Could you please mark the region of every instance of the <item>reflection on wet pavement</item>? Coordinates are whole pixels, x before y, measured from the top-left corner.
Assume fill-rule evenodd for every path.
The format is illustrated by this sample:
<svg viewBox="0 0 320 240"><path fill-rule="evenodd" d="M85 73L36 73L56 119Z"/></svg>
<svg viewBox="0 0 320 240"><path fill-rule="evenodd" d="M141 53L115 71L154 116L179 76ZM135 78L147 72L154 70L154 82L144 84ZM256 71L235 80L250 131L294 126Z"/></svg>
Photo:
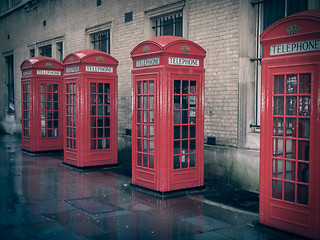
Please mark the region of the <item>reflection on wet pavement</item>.
<svg viewBox="0 0 320 240"><path fill-rule="evenodd" d="M0 239L104 239L202 239L300 239L295 236L271 229L251 224L259 219L257 214L233 211L209 204L201 200L203 195L193 198L189 196L185 196L162 200L131 189L127 189L122 186L131 183L131 178L120 173L125 172L120 162L120 170L104 170L92 172L80 172L74 171L61 165L63 156L50 156L32 157L21 152L21 142L18 136L0 135L0 186L1 190L0 205Z"/></svg>

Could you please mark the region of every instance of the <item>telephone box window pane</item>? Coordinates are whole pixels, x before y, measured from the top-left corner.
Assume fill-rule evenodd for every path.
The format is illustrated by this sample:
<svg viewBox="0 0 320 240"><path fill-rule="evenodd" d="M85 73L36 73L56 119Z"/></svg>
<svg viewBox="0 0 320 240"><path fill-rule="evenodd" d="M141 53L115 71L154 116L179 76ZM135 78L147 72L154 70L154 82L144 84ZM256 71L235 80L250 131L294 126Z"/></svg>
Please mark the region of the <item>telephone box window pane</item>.
<svg viewBox="0 0 320 240"><path fill-rule="evenodd" d="M90 83L90 93L96 93L96 83Z"/></svg>
<svg viewBox="0 0 320 240"><path fill-rule="evenodd" d="M105 128L105 136L106 138L110 138L110 128Z"/></svg>
<svg viewBox="0 0 320 240"><path fill-rule="evenodd" d="M143 107L144 109L148 109L148 97L147 96L143 96Z"/></svg>
<svg viewBox="0 0 320 240"><path fill-rule="evenodd" d="M144 123L148 123L148 111L143 111L143 121Z"/></svg>
<svg viewBox="0 0 320 240"><path fill-rule="evenodd" d="M286 100L286 114L291 116L295 116L297 114L296 109L297 98L295 97L287 97Z"/></svg>
<svg viewBox="0 0 320 240"><path fill-rule="evenodd" d="M288 139L287 138L285 142L286 146L286 158L292 159L296 159L296 140Z"/></svg>
<svg viewBox="0 0 320 240"><path fill-rule="evenodd" d="M190 153L194 153L196 150L196 141L195 140L191 140L190 143Z"/></svg>
<svg viewBox="0 0 320 240"><path fill-rule="evenodd" d="M143 82L139 81L137 83L137 94L142 94L142 83Z"/></svg>
<svg viewBox="0 0 320 240"><path fill-rule="evenodd" d="M273 107L274 111L274 115L283 115L284 111L284 98L282 97L274 97L274 105Z"/></svg>
<svg viewBox="0 0 320 240"><path fill-rule="evenodd" d="M143 151L144 153L148 153L148 140L143 140Z"/></svg>
<svg viewBox="0 0 320 240"><path fill-rule="evenodd" d="M196 165L196 155L195 154L191 154L190 156L189 154L190 162L190 167L195 167Z"/></svg>
<svg viewBox="0 0 320 240"><path fill-rule="evenodd" d="M174 124L180 124L181 123L180 116L181 112L179 111L174 111Z"/></svg>
<svg viewBox="0 0 320 240"><path fill-rule="evenodd" d="M154 92L154 81L149 81L149 94L152 94L153 96Z"/></svg>
<svg viewBox="0 0 320 240"><path fill-rule="evenodd" d="M142 141L143 140L139 139L137 141L137 151L142 152Z"/></svg>
<svg viewBox="0 0 320 240"><path fill-rule="evenodd" d="M47 94L43 93L41 95L41 101L46 101L46 95Z"/></svg>
<svg viewBox="0 0 320 240"><path fill-rule="evenodd" d="M149 123L152 123L150 124L154 123L154 111L149 111Z"/></svg>
<svg viewBox="0 0 320 240"><path fill-rule="evenodd" d="M300 77L299 86L299 93L302 94L311 94L311 74L300 74L299 77Z"/></svg>
<svg viewBox="0 0 320 240"><path fill-rule="evenodd" d="M181 101L180 98L181 100L180 96L174 96L174 109L180 109L181 107Z"/></svg>
<svg viewBox="0 0 320 240"><path fill-rule="evenodd" d="M290 74L292 75L287 75L286 88L286 93L289 94L296 94L297 92L297 75L295 74Z"/></svg>
<svg viewBox="0 0 320 240"><path fill-rule="evenodd" d="M174 80L174 94L181 94L181 81L179 80Z"/></svg>
<svg viewBox="0 0 320 240"><path fill-rule="evenodd" d="M148 81L144 81L143 84L143 94L148 94Z"/></svg>
<svg viewBox="0 0 320 240"><path fill-rule="evenodd" d="M180 156L174 156L174 169L180 169Z"/></svg>
<svg viewBox="0 0 320 240"><path fill-rule="evenodd" d="M196 81L190 81L190 93L192 94L196 94Z"/></svg>
<svg viewBox="0 0 320 240"><path fill-rule="evenodd" d="M189 134L188 130L188 126L182 126L182 139L187 139L188 137L188 132Z"/></svg>
<svg viewBox="0 0 320 240"><path fill-rule="evenodd" d="M296 137L296 118L286 118L286 136L289 137Z"/></svg>
<svg viewBox="0 0 320 240"><path fill-rule="evenodd" d="M187 140L183 140L182 143L182 154L190 152L188 150L188 141Z"/></svg>
<svg viewBox="0 0 320 240"><path fill-rule="evenodd" d="M279 139L275 138L273 140L273 156L278 157L283 157L283 139Z"/></svg>
<svg viewBox="0 0 320 240"><path fill-rule="evenodd" d="M181 150L180 143L180 141L174 141L174 154L180 154Z"/></svg>
<svg viewBox="0 0 320 240"><path fill-rule="evenodd" d="M197 96L190 96L190 107L191 109L195 109L196 107L197 101L195 100L197 100L196 97Z"/></svg>
<svg viewBox="0 0 320 240"><path fill-rule="evenodd" d="M137 125L137 137L142 137L142 125Z"/></svg>
<svg viewBox="0 0 320 240"><path fill-rule="evenodd" d="M285 181L284 188L284 200L287 201L294 202L295 200L295 188L294 183L286 182Z"/></svg>
<svg viewBox="0 0 320 240"><path fill-rule="evenodd" d="M273 118L273 135L276 136L283 136L283 118Z"/></svg>
<svg viewBox="0 0 320 240"><path fill-rule="evenodd" d="M109 83L105 83L104 86L104 93L110 93L110 84Z"/></svg>
<svg viewBox="0 0 320 240"><path fill-rule="evenodd" d="M180 139L180 126L175 126L174 129L174 139Z"/></svg>
<svg viewBox="0 0 320 240"><path fill-rule="evenodd" d="M307 163L298 163L298 181L301 182L305 183L309 183L309 164Z"/></svg>
<svg viewBox="0 0 320 240"><path fill-rule="evenodd" d="M149 96L149 109L154 109L154 97L153 96Z"/></svg>
<svg viewBox="0 0 320 240"><path fill-rule="evenodd" d="M283 167L283 160L275 159L273 159L273 175L271 175L275 178L279 178L282 179Z"/></svg>
<svg viewBox="0 0 320 240"><path fill-rule="evenodd" d="M182 111L182 124L188 124L188 111Z"/></svg>
<svg viewBox="0 0 320 240"><path fill-rule="evenodd" d="M276 75L278 76L274 76L274 94L283 94L284 92L284 75Z"/></svg>
<svg viewBox="0 0 320 240"><path fill-rule="evenodd" d="M143 127L143 137L148 138L148 127L149 126L145 125Z"/></svg>
<svg viewBox="0 0 320 240"><path fill-rule="evenodd" d="M143 167L148 167L148 155L144 154L143 155Z"/></svg>
<svg viewBox="0 0 320 240"><path fill-rule="evenodd" d="M282 181L278 180L274 180L273 178L272 183L272 198L281 199L282 199Z"/></svg>
<svg viewBox="0 0 320 240"><path fill-rule="evenodd" d="M182 155L181 158L181 167L184 168L188 168L188 155Z"/></svg>
<svg viewBox="0 0 320 240"><path fill-rule="evenodd" d="M298 143L298 160L310 161L309 160L309 150L310 146L309 145L309 141L303 141L299 140Z"/></svg>
<svg viewBox="0 0 320 240"><path fill-rule="evenodd" d="M149 137L150 139L154 139L154 126L150 126L149 129Z"/></svg>
<svg viewBox="0 0 320 240"><path fill-rule="evenodd" d="M182 96L182 109L188 109L188 96Z"/></svg>
<svg viewBox="0 0 320 240"><path fill-rule="evenodd" d="M290 180L294 181L295 179L295 168L296 170L295 163L297 162L293 161L285 161L285 178L286 180Z"/></svg>
<svg viewBox="0 0 320 240"><path fill-rule="evenodd" d="M189 94L189 81L182 81L182 94Z"/></svg>
<svg viewBox="0 0 320 240"><path fill-rule="evenodd" d="M310 119L307 119L299 118L298 123L299 123L298 128L298 137L301 138L308 138L306 139L310 138Z"/></svg>
<svg viewBox="0 0 320 240"><path fill-rule="evenodd" d="M142 155L143 154L139 153L137 155L137 164L138 166L142 166Z"/></svg>
<svg viewBox="0 0 320 240"><path fill-rule="evenodd" d="M149 141L149 152L150 154L154 154L154 141Z"/></svg>
<svg viewBox="0 0 320 240"><path fill-rule="evenodd" d="M142 123L142 111L137 111L137 121L138 123Z"/></svg>
<svg viewBox="0 0 320 240"><path fill-rule="evenodd" d="M98 93L103 93L103 83L98 83Z"/></svg>
<svg viewBox="0 0 320 240"><path fill-rule="evenodd" d="M308 205L308 187L309 186L305 185L298 184L297 187L297 203L305 205Z"/></svg>
<svg viewBox="0 0 320 240"><path fill-rule="evenodd" d="M111 95L107 94L105 96L105 104L110 104L110 96Z"/></svg>
<svg viewBox="0 0 320 240"><path fill-rule="evenodd" d="M190 138L196 138L196 126L194 125L190 125Z"/></svg>
<svg viewBox="0 0 320 240"><path fill-rule="evenodd" d="M149 155L149 168L154 169L154 156L153 155Z"/></svg>
<svg viewBox="0 0 320 240"><path fill-rule="evenodd" d="M311 100L310 102L310 97L299 97L299 116L310 116L310 106Z"/></svg>
<svg viewBox="0 0 320 240"><path fill-rule="evenodd" d="M110 115L110 106L105 106L105 115Z"/></svg>

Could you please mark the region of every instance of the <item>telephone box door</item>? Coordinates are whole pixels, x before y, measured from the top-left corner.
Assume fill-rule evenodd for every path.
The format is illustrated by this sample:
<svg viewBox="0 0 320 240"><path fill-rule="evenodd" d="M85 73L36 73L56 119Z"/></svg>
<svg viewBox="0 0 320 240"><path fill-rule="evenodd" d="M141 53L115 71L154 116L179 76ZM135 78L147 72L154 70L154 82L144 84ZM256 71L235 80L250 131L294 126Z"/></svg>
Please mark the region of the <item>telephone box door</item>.
<svg viewBox="0 0 320 240"><path fill-rule="evenodd" d="M268 95L267 106L273 106L266 110L268 115L266 125L268 138L265 143L267 147L266 153L265 172L267 173L265 181L267 192L265 200L268 207L265 211L266 224L291 231L294 228L296 232L304 235L317 225L311 221L315 216L318 203L315 202L315 194L320 185L316 180L318 161L319 157L316 148L320 148L316 139L319 128L317 125L317 94L319 74L317 66L299 67L294 67L288 67L276 68L268 71L269 80L267 82L267 89L272 89Z"/></svg>

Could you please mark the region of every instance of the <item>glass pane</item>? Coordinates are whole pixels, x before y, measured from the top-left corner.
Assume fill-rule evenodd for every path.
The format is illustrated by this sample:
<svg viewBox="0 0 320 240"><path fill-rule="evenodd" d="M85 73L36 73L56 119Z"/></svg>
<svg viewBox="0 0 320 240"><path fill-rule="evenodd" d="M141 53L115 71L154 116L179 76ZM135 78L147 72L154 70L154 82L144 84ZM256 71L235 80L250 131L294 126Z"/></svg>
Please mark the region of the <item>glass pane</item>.
<svg viewBox="0 0 320 240"><path fill-rule="evenodd" d="M137 111L137 121L138 123L142 123L142 111Z"/></svg>
<svg viewBox="0 0 320 240"><path fill-rule="evenodd" d="M273 156L278 157L282 157L283 155L283 139L278 139L274 138L273 141Z"/></svg>
<svg viewBox="0 0 320 240"><path fill-rule="evenodd" d="M148 140L143 140L143 152L148 153Z"/></svg>
<svg viewBox="0 0 320 240"><path fill-rule="evenodd" d="M191 124L195 124L196 122L196 111L192 111L194 110L190 111L190 122Z"/></svg>
<svg viewBox="0 0 320 240"><path fill-rule="evenodd" d="M180 113L182 112L178 111L174 111L174 124L180 124L181 120L180 119Z"/></svg>
<svg viewBox="0 0 320 240"><path fill-rule="evenodd" d="M299 122L298 129L298 137L301 138L310 138L310 119L303 119L301 118L297 121Z"/></svg>
<svg viewBox="0 0 320 240"><path fill-rule="evenodd" d="M150 154L154 154L154 141L149 141L149 152Z"/></svg>
<svg viewBox="0 0 320 240"><path fill-rule="evenodd" d="M103 128L98 128L98 138L103 138Z"/></svg>
<svg viewBox="0 0 320 240"><path fill-rule="evenodd" d="M110 117L105 117L105 127L109 127L110 125ZM99 119L100 119L100 118L99 117Z"/></svg>
<svg viewBox="0 0 320 240"><path fill-rule="evenodd" d="M143 94L148 94L148 81L143 81Z"/></svg>
<svg viewBox="0 0 320 240"><path fill-rule="evenodd" d="M196 138L196 126L194 125L190 125L190 138Z"/></svg>
<svg viewBox="0 0 320 240"><path fill-rule="evenodd" d="M188 150L188 140L183 140L182 143L182 154L190 152Z"/></svg>
<svg viewBox="0 0 320 240"><path fill-rule="evenodd" d="M142 166L142 155L143 154L139 153L137 155L137 164L138 166Z"/></svg>
<svg viewBox="0 0 320 240"><path fill-rule="evenodd" d="M190 167L195 167L196 165L196 155L195 154L191 154L190 156L189 154Z"/></svg>
<svg viewBox="0 0 320 240"><path fill-rule="evenodd" d="M99 93L103 93L103 83L98 83L98 91Z"/></svg>
<svg viewBox="0 0 320 240"><path fill-rule="evenodd" d="M190 94L196 94L196 81L190 81Z"/></svg>
<svg viewBox="0 0 320 240"><path fill-rule="evenodd" d="M143 155L143 167L148 167L148 155L144 154Z"/></svg>
<svg viewBox="0 0 320 240"><path fill-rule="evenodd" d="M181 94L181 81L179 80L174 80L174 94Z"/></svg>
<svg viewBox="0 0 320 240"><path fill-rule="evenodd" d="M154 111L149 111L149 123L154 123Z"/></svg>
<svg viewBox="0 0 320 240"><path fill-rule="evenodd" d="M190 153L196 152L196 140L190 140Z"/></svg>
<svg viewBox="0 0 320 240"><path fill-rule="evenodd" d="M174 154L180 154L181 152L180 141L174 141Z"/></svg>
<svg viewBox="0 0 320 240"><path fill-rule="evenodd" d="M283 94L284 92L284 75L276 75L278 76L274 76L274 94Z"/></svg>
<svg viewBox="0 0 320 240"><path fill-rule="evenodd" d="M149 109L154 109L154 97L153 96L149 96Z"/></svg>
<svg viewBox="0 0 320 240"><path fill-rule="evenodd" d="M142 94L142 84L139 80L137 83L137 92L138 94Z"/></svg>
<svg viewBox="0 0 320 240"><path fill-rule="evenodd" d="M43 93L41 95L41 101L46 101L46 95L47 94Z"/></svg>
<svg viewBox="0 0 320 240"><path fill-rule="evenodd" d="M188 124L188 111L182 111L182 124Z"/></svg>
<svg viewBox="0 0 320 240"><path fill-rule="evenodd" d="M174 109L180 109L181 107L181 101L180 103L181 99L180 101L181 97L179 96L174 96Z"/></svg>
<svg viewBox="0 0 320 240"><path fill-rule="evenodd" d="M96 126L100 127L103 127L104 126L103 123L103 118L102 117L98 117L97 119L98 121L98 125Z"/></svg>
<svg viewBox="0 0 320 240"><path fill-rule="evenodd" d="M284 111L284 98L282 97L274 97L274 115L283 115Z"/></svg>
<svg viewBox="0 0 320 240"><path fill-rule="evenodd" d="M309 160L309 141L300 141L299 139L298 144L298 160L310 161Z"/></svg>
<svg viewBox="0 0 320 240"><path fill-rule="evenodd" d="M110 84L109 83L105 83L104 86L104 93L110 93Z"/></svg>
<svg viewBox="0 0 320 240"><path fill-rule="evenodd" d="M107 94L105 96L105 104L110 104L110 96L111 95Z"/></svg>
<svg viewBox="0 0 320 240"><path fill-rule="evenodd" d="M143 127L143 137L148 138L148 127L149 126L145 125Z"/></svg>
<svg viewBox="0 0 320 240"><path fill-rule="evenodd" d="M295 161L285 161L285 179L294 181L295 179Z"/></svg>
<svg viewBox="0 0 320 240"><path fill-rule="evenodd" d="M286 93L289 94L296 94L297 92L297 75L295 74L290 74L292 75L287 75L287 79L286 84L287 84L286 89Z"/></svg>
<svg viewBox="0 0 320 240"><path fill-rule="evenodd" d="M296 159L296 140L288 139L287 138L285 142L286 146L286 150L285 157L291 159Z"/></svg>
<svg viewBox="0 0 320 240"><path fill-rule="evenodd" d="M105 115L110 115L110 106L105 106Z"/></svg>
<svg viewBox="0 0 320 240"><path fill-rule="evenodd" d="M174 129L174 139L180 139L180 126L175 126Z"/></svg>
<svg viewBox="0 0 320 240"><path fill-rule="evenodd" d="M149 126L149 137L150 139L154 139L154 126Z"/></svg>
<svg viewBox="0 0 320 240"><path fill-rule="evenodd" d="M148 109L148 96L143 96L143 107L144 109Z"/></svg>
<svg viewBox="0 0 320 240"><path fill-rule="evenodd" d="M181 158L181 164L182 166L180 167L184 168L188 168L188 155L182 155Z"/></svg>
<svg viewBox="0 0 320 240"><path fill-rule="evenodd" d="M149 81L149 94L154 94L154 81Z"/></svg>
<svg viewBox="0 0 320 240"><path fill-rule="evenodd" d="M311 74L300 74L299 89L299 93L302 94L311 94Z"/></svg>
<svg viewBox="0 0 320 240"><path fill-rule="evenodd" d="M90 83L90 93L96 93L96 83Z"/></svg>
<svg viewBox="0 0 320 240"><path fill-rule="evenodd" d="M105 128L105 136L106 138L110 138L110 128Z"/></svg>
<svg viewBox="0 0 320 240"><path fill-rule="evenodd" d="M297 187L297 203L301 204L308 205L308 186L304 185L302 185L298 184Z"/></svg>
<svg viewBox="0 0 320 240"><path fill-rule="evenodd" d="M139 139L137 141L137 151L142 152L142 141L143 140Z"/></svg>
<svg viewBox="0 0 320 240"><path fill-rule="evenodd" d="M278 180L272 180L272 198L281 199L282 199L282 181Z"/></svg>
<svg viewBox="0 0 320 240"><path fill-rule="evenodd" d="M296 106L297 98L295 97L287 97L286 100L286 114L291 116L295 116L297 114L296 112L296 108L297 104Z"/></svg>
<svg viewBox="0 0 320 240"><path fill-rule="evenodd" d="M143 111L143 122L146 123L148 122L148 111Z"/></svg>
<svg viewBox="0 0 320 240"><path fill-rule="evenodd" d="M42 84L41 85L41 92L46 92L46 85Z"/></svg>
<svg viewBox="0 0 320 240"><path fill-rule="evenodd" d="M294 118L286 118L286 136L296 137L296 119Z"/></svg>
<svg viewBox="0 0 320 240"><path fill-rule="evenodd" d="M189 134L188 130L188 126L182 126L182 139L184 139L188 138L188 132Z"/></svg>
<svg viewBox="0 0 320 240"><path fill-rule="evenodd" d="M309 164L307 163L298 163L298 181L301 182L305 183L309 183Z"/></svg>
<svg viewBox="0 0 320 240"><path fill-rule="evenodd" d="M189 85L188 87L189 84L189 81L182 81L182 94L188 94L189 92L189 88L188 90Z"/></svg>
<svg viewBox="0 0 320 240"><path fill-rule="evenodd" d="M283 166L283 160L273 159L273 170L272 174L273 173L272 177L277 178L282 178Z"/></svg>
<svg viewBox="0 0 320 240"><path fill-rule="evenodd" d="M299 116L310 116L310 97L299 97Z"/></svg>
<svg viewBox="0 0 320 240"><path fill-rule="evenodd" d="M142 137L142 125L137 125L137 137Z"/></svg>
<svg viewBox="0 0 320 240"><path fill-rule="evenodd" d="M137 99L137 108L140 109L142 108L142 96L138 96Z"/></svg>
<svg viewBox="0 0 320 240"><path fill-rule="evenodd" d="M174 169L179 169L180 167L180 156L174 156Z"/></svg>
<svg viewBox="0 0 320 240"><path fill-rule="evenodd" d="M149 168L154 169L154 156L153 155L149 155Z"/></svg>
<svg viewBox="0 0 320 240"><path fill-rule="evenodd" d="M196 98L197 100L196 96L190 96L190 107L191 109L195 109L196 107Z"/></svg>
<svg viewBox="0 0 320 240"><path fill-rule="evenodd" d="M182 96L182 109L188 109L188 96Z"/></svg>
<svg viewBox="0 0 320 240"><path fill-rule="evenodd" d="M273 118L273 135L276 136L283 136L283 118Z"/></svg>
<svg viewBox="0 0 320 240"><path fill-rule="evenodd" d="M292 202L296 201L295 200L295 188L294 183L286 182L285 181L284 190L284 200Z"/></svg>
<svg viewBox="0 0 320 240"><path fill-rule="evenodd" d="M53 94L53 99L54 101L58 101L58 94L56 93Z"/></svg>

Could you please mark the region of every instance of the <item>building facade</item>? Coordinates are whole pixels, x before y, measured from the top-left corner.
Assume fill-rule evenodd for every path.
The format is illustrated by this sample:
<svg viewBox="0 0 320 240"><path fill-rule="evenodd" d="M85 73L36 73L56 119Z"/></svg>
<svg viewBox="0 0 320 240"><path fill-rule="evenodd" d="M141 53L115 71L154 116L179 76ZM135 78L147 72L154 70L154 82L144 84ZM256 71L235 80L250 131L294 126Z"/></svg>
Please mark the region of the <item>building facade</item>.
<svg viewBox="0 0 320 240"><path fill-rule="evenodd" d="M13 134L21 132L21 76L20 65L25 59L35 56L49 56L61 61L67 54L84 49L97 49L109 53L119 61L118 72L118 116L119 152L129 153L130 137L127 133L131 131L131 77L132 61L129 53L137 44L154 36L171 35L181 36L197 43L207 51L205 65L205 177L219 179L239 185L249 190L258 191L259 181L259 152L260 136L259 132L260 76L260 64L261 52L259 38L261 32L277 20L297 12L320 7L319 0L284 0L278 1L238 0L90 0L5 0L0 2L0 59L0 131Z"/></svg>

